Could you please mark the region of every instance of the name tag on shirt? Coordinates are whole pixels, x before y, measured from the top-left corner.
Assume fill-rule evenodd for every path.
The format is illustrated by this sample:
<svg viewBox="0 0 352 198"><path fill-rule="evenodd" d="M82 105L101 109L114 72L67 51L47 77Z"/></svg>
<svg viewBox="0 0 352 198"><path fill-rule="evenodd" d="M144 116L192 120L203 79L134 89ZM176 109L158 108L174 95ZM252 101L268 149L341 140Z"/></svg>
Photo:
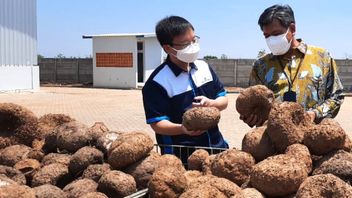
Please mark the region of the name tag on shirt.
<svg viewBox="0 0 352 198"><path fill-rule="evenodd" d="M288 91L284 93L283 100L289 102L294 102L298 101L296 99L296 92L292 91Z"/></svg>

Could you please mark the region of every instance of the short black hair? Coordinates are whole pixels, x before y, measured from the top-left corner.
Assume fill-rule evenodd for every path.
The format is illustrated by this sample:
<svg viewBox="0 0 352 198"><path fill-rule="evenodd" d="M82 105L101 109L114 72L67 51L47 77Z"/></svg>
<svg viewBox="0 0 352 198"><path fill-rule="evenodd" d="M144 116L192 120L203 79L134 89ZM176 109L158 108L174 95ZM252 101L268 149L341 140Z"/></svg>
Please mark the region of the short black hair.
<svg viewBox="0 0 352 198"><path fill-rule="evenodd" d="M274 19L280 20L279 21L283 27L288 28L291 23L295 23L294 13L290 6L288 5L280 5L276 4L264 10L264 11L260 16L258 23L261 29L263 29L263 26L267 25L273 22Z"/></svg>
<svg viewBox="0 0 352 198"><path fill-rule="evenodd" d="M184 34L190 27L193 31L194 29L192 25L192 24L185 19L181 17L177 16L168 16L159 21L156 26L155 30L157 38L161 46L164 45L172 45L173 37L178 36Z"/></svg>

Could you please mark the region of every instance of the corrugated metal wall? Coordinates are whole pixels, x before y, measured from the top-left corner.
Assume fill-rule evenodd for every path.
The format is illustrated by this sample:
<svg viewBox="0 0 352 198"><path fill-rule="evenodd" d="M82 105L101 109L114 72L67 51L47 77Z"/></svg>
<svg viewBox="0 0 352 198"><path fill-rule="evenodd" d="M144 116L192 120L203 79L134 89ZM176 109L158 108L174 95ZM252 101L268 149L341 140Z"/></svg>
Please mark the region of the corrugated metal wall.
<svg viewBox="0 0 352 198"><path fill-rule="evenodd" d="M36 0L0 0L0 66L28 66L37 65L37 39Z"/></svg>

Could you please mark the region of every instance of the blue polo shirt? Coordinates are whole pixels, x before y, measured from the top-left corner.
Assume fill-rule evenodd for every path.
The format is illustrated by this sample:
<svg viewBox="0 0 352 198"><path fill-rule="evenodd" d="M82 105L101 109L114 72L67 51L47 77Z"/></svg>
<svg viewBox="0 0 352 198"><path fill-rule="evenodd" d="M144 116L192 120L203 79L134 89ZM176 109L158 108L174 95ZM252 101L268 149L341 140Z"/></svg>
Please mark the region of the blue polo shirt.
<svg viewBox="0 0 352 198"><path fill-rule="evenodd" d="M165 62L155 69L145 84L142 90L144 107L146 117L148 125L163 120L168 120L174 123L182 123L182 117L184 112L192 107L192 103L195 96L205 96L211 99L227 95L224 87L211 67L204 61L198 60L190 64L190 72L183 71L182 69L173 63L172 63L168 57ZM228 148L228 146L219 130L218 125L199 136L178 135L172 136L156 134L156 139L158 144L175 145L198 146L224 148ZM165 149L162 153L174 153L173 149Z"/></svg>

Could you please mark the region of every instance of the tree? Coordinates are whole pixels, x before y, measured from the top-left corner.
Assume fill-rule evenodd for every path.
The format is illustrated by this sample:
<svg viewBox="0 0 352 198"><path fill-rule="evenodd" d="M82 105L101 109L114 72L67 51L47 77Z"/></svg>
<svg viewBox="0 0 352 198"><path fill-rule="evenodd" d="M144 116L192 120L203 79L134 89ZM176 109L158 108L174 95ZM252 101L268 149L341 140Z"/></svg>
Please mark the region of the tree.
<svg viewBox="0 0 352 198"><path fill-rule="evenodd" d="M352 54L345 53L345 59L347 59L347 60L352 58Z"/></svg>
<svg viewBox="0 0 352 198"><path fill-rule="evenodd" d="M205 60L218 59L217 56L207 55L202 58Z"/></svg>
<svg viewBox="0 0 352 198"><path fill-rule="evenodd" d="M228 56L226 54L222 54L221 57L221 59L228 59Z"/></svg>
<svg viewBox="0 0 352 198"><path fill-rule="evenodd" d="M258 53L257 58L260 58L266 54L266 50L265 49L261 49Z"/></svg>
<svg viewBox="0 0 352 198"><path fill-rule="evenodd" d="M54 58L62 59L63 58L67 58L61 53L60 53Z"/></svg>
<svg viewBox="0 0 352 198"><path fill-rule="evenodd" d="M41 62L41 60L45 58L43 55L39 54L37 56L37 61L40 62Z"/></svg>

